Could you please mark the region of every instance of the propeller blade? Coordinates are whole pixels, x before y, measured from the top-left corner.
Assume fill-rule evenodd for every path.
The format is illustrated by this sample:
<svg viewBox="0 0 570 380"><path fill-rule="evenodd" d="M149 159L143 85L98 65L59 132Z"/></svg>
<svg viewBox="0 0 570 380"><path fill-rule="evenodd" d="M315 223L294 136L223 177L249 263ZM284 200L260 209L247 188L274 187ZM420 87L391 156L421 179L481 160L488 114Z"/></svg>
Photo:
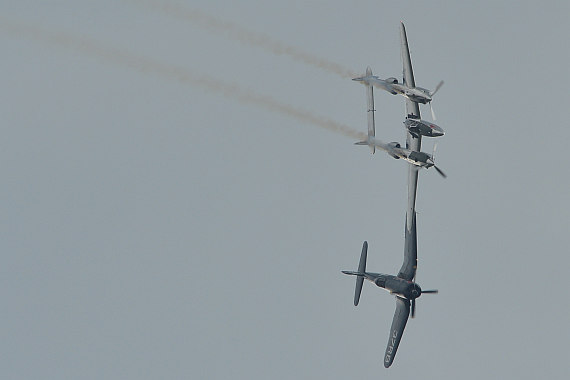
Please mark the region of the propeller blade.
<svg viewBox="0 0 570 380"><path fill-rule="evenodd" d="M412 299L411 304L411 318L415 318L415 308L416 300L414 299Z"/></svg>
<svg viewBox="0 0 570 380"><path fill-rule="evenodd" d="M433 122L434 121L436 121L436 118L435 113L433 109L432 102L430 102L430 109Z"/></svg>
<svg viewBox="0 0 570 380"><path fill-rule="evenodd" d="M443 178L447 178L446 174L439 168L435 165L432 166L437 170L437 171Z"/></svg>
<svg viewBox="0 0 570 380"><path fill-rule="evenodd" d="M437 294L438 292L438 290L436 289L432 290L422 290L422 294L426 294L424 293L431 294Z"/></svg>
<svg viewBox="0 0 570 380"><path fill-rule="evenodd" d="M430 93L431 96L435 95L435 94L441 87L444 83L443 79L442 81L440 81L436 87L433 92Z"/></svg>

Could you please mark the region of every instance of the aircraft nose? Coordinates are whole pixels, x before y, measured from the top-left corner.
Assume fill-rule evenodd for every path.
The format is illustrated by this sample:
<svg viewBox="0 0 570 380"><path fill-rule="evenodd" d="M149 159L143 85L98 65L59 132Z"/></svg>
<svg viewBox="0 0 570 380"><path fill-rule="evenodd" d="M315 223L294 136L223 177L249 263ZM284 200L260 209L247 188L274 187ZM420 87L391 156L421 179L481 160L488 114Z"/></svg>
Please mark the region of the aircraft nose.
<svg viewBox="0 0 570 380"><path fill-rule="evenodd" d="M442 128L434 124L431 124L431 128L432 136L436 137L443 136L445 133Z"/></svg>
<svg viewBox="0 0 570 380"><path fill-rule="evenodd" d="M416 284L415 283L412 289L412 294L413 298L418 298L421 294L421 288Z"/></svg>

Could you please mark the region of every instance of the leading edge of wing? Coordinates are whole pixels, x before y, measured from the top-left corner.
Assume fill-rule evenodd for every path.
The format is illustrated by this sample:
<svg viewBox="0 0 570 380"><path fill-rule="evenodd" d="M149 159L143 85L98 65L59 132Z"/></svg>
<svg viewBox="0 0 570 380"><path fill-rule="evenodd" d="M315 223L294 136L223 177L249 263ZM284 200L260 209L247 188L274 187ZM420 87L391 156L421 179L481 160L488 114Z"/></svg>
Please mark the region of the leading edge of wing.
<svg viewBox="0 0 570 380"><path fill-rule="evenodd" d="M385 368L390 367L394 360L404 330L407 322L410 311L410 301L396 296L396 308L392 323L386 351L384 357L384 364Z"/></svg>
<svg viewBox="0 0 570 380"><path fill-rule="evenodd" d="M411 59L408 45L406 31L402 21L400 25L401 41L401 55L403 66L403 74L404 84L410 87L415 87L414 75L413 74Z"/></svg>
<svg viewBox="0 0 570 380"><path fill-rule="evenodd" d="M417 244L416 221L416 215L415 211L411 211L413 212L412 216L411 225L408 224L408 216L406 217L405 236L404 261L400 270L397 277L404 279L408 281L412 281L415 275L417 267Z"/></svg>
<svg viewBox="0 0 570 380"><path fill-rule="evenodd" d="M402 21L400 25L401 49L401 56L403 67L403 83L409 87L415 87L415 83L407 38L405 27ZM407 98L406 99L406 115L412 115L418 118L421 118L419 104ZM413 138L409 132L407 134L407 140L408 148L419 152L421 148L421 138L417 139Z"/></svg>

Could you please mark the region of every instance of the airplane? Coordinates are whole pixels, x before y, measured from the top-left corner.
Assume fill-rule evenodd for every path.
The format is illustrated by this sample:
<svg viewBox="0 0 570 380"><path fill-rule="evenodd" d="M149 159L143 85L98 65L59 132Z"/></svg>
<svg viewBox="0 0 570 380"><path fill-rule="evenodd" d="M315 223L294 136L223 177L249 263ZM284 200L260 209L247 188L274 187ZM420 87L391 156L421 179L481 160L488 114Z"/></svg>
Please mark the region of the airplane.
<svg viewBox="0 0 570 380"><path fill-rule="evenodd" d="M382 149L395 159L402 159L417 167L429 169L430 167L434 167L441 176L445 178L448 176L439 168L435 164L435 159L433 154L431 155L427 153L416 151L401 147L400 143L397 142L385 143L373 136L367 136L369 137L365 140L355 143L355 145L367 145L371 147L376 147Z"/></svg>
<svg viewBox="0 0 570 380"><path fill-rule="evenodd" d="M436 137L443 136L444 132L442 128L434 124L418 118L413 113L406 116L406 120L404 123L406 127L415 138L418 138L418 135L423 135L427 137ZM373 85L368 81L363 81L367 88L368 118L368 127L369 135L374 133L375 128L374 125L374 114ZM370 67L367 67L366 72L366 77L373 77L372 72ZM362 79L360 78L356 78L352 80Z"/></svg>
<svg viewBox="0 0 570 380"><path fill-rule="evenodd" d="M437 137L445 135L443 129L435 124L418 118L413 113L408 115L403 124L413 137L417 138L421 135L428 137ZM365 84L367 88L367 102L368 110L367 108L368 122L368 136L375 136L374 106L373 86L369 84ZM366 73L368 76L372 75L371 67L367 67ZM370 145L372 153L375 153L375 147Z"/></svg>
<svg viewBox="0 0 570 380"><path fill-rule="evenodd" d="M366 140L355 143L357 145L368 145L374 155L376 147L385 151L391 156L396 159L402 159L417 167L422 167L427 169L433 166L437 170L439 174L446 178L445 173L435 165L434 154L430 155L426 153L403 148L398 142L385 143L375 137L374 105L373 86L366 83L367 93L368 136ZM420 119L412 113L408 115L404 123L408 132L413 138L417 139L421 136L426 136L433 137L444 135L443 129L432 123ZM367 75L371 75L371 70L369 66L366 71Z"/></svg>
<svg viewBox="0 0 570 380"><path fill-rule="evenodd" d="M392 365L397 350L411 310L413 318L415 314L415 299L423 293L434 293L438 291L422 291L415 282L415 277L417 266L417 241L415 204L417 191L418 175L417 165L410 165L408 171L408 202L406 212L404 255L404 261L397 277L366 272L366 259L368 244L364 241L358 272L343 271L343 273L356 276L356 284L354 304L358 304L363 283L365 278L386 289L396 294L396 308L389 336L388 343L383 361L386 368ZM405 26L401 22L400 27L401 55L403 66L403 85L415 89L415 85ZM417 137L413 135L414 130L407 129L405 149L420 155L422 136L421 132ZM406 111L407 119L421 120L419 107L418 103L406 97ZM368 139L374 138L374 126L370 127L370 122L373 118L374 105L370 103L373 86L368 83L369 91L369 128ZM367 75L372 75L371 71L367 71ZM389 148L394 149L398 143Z"/></svg>
<svg viewBox="0 0 570 380"><path fill-rule="evenodd" d="M367 66L366 75L361 77L353 78L354 81L360 82L368 86L374 86L382 89L394 95L401 95L415 103L428 104L429 102L433 120L435 120L435 114L431 105L434 96L444 83L441 80L433 91L423 88L409 85L404 82L399 84L397 79L393 77L388 78L384 80L372 74L370 67Z"/></svg>
<svg viewBox="0 0 570 380"><path fill-rule="evenodd" d="M358 305L362 289L363 283L365 279L386 290L396 296L396 308L390 332L387 346L383 360L385 368L389 368L393 362L409 316L411 307L411 318L415 318L416 299L423 294L437 294L439 290L422 290L420 286L415 282L415 275L417 264L417 260L415 247L407 251L408 255L405 258L404 263L397 276L378 273L366 272L366 264L368 245L367 241L364 241L358 268L358 271L342 271L343 274L356 276L356 284L354 298L354 306ZM414 229L414 237L415 235L415 214L413 219Z"/></svg>

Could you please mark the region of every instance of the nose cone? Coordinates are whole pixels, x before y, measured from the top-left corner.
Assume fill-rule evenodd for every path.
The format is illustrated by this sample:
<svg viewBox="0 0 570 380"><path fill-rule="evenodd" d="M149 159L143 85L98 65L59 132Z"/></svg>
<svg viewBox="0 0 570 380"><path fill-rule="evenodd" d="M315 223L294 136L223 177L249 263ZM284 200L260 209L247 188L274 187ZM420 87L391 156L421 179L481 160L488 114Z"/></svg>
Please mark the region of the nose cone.
<svg viewBox="0 0 570 380"><path fill-rule="evenodd" d="M412 289L412 296L414 299L419 297L421 294L421 290L420 286L414 283Z"/></svg>
<svg viewBox="0 0 570 380"><path fill-rule="evenodd" d="M443 136L445 133L442 128L434 124L430 123L429 125L430 127L432 136L435 137Z"/></svg>

